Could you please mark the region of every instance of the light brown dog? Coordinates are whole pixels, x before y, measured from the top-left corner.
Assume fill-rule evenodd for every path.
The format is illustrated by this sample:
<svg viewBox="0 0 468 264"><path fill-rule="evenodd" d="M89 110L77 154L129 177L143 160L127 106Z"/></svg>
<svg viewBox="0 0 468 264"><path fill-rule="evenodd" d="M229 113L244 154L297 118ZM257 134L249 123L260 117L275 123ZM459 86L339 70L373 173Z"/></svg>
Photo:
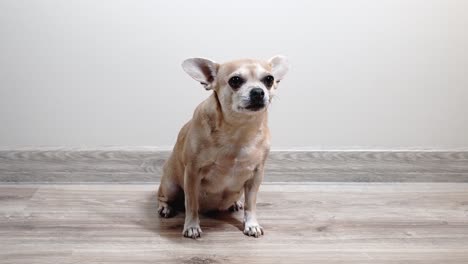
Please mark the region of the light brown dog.
<svg viewBox="0 0 468 264"><path fill-rule="evenodd" d="M159 207L158 211L161 217L170 217L174 211L171 205L184 194L186 215L183 233L184 237L199 238L202 232L199 223L199 212L214 210L242 209L241 195L245 194L244 223L244 234L256 237L263 235L263 230L256 218L256 196L264 175L264 164L270 148L270 135L267 123L267 109L277 88L279 81L283 79L289 68L288 60L282 56L276 56L267 61L263 61L247 59L218 64L207 59L195 58L185 60L182 65L184 70L208 90L213 90L212 94L196 108L192 118L180 131L171 156L165 164L158 192Z"/></svg>

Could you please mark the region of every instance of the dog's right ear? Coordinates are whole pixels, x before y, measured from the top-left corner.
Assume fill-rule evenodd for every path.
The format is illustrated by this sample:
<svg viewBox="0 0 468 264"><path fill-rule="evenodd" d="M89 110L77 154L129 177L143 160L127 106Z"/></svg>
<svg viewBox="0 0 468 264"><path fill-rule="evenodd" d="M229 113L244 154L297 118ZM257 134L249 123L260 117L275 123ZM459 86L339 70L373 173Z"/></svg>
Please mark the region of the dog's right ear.
<svg viewBox="0 0 468 264"><path fill-rule="evenodd" d="M185 60L182 64L184 71L188 74L194 79L202 84L207 91L213 89L213 83L215 79L219 66L220 65L208 59L200 58L191 58Z"/></svg>

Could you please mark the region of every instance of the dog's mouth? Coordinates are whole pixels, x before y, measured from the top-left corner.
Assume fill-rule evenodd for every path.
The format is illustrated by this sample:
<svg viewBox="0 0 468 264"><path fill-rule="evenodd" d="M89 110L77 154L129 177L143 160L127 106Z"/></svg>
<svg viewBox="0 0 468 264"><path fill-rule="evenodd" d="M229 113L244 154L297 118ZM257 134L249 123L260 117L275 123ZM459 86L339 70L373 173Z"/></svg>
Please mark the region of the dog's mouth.
<svg viewBox="0 0 468 264"><path fill-rule="evenodd" d="M250 104L245 107L245 109L249 110L250 111L258 111L262 109L267 105L263 103L253 103L255 104Z"/></svg>

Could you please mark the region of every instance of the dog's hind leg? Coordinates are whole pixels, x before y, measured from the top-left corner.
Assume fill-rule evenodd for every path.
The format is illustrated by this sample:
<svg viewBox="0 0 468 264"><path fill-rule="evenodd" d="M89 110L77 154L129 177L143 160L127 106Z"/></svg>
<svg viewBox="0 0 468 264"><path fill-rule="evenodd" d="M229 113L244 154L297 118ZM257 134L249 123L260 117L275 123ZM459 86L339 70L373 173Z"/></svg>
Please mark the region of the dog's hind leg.
<svg viewBox="0 0 468 264"><path fill-rule="evenodd" d="M171 205L172 203L176 201L178 196L180 192L180 187L169 179L165 179L163 176L158 191L158 214L162 217L166 218L170 217L174 215L175 211Z"/></svg>
<svg viewBox="0 0 468 264"><path fill-rule="evenodd" d="M158 214L162 217L166 218L170 217L174 215L175 211L172 205L179 199L183 192L180 186L175 182L175 178L171 176L173 176L174 170L168 166L164 166L163 171L163 176L162 176L158 191Z"/></svg>

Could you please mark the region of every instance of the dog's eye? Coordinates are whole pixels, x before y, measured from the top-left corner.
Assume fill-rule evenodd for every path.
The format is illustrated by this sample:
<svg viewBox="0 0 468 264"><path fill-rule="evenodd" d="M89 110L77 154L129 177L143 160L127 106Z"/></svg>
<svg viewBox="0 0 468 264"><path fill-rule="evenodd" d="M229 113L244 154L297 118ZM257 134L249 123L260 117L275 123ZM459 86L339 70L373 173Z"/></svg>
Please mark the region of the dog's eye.
<svg viewBox="0 0 468 264"><path fill-rule="evenodd" d="M238 76L234 76L230 78L228 82L230 86L234 89L237 89L241 87L244 82L244 80L240 77Z"/></svg>
<svg viewBox="0 0 468 264"><path fill-rule="evenodd" d="M272 87L272 86L274 82L274 77L270 75L267 76L262 79L262 81L265 85L268 88Z"/></svg>

